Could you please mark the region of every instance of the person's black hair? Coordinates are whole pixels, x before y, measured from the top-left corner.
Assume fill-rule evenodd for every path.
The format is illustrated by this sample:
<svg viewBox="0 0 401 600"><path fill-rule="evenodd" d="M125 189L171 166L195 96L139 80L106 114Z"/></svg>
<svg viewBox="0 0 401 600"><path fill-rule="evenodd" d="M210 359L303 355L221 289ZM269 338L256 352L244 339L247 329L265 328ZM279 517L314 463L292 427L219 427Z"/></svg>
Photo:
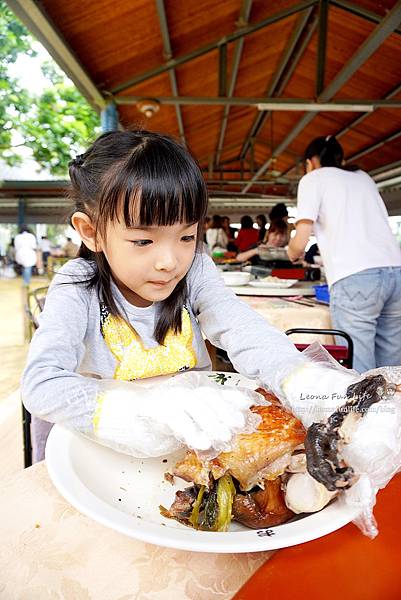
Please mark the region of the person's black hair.
<svg viewBox="0 0 401 600"><path fill-rule="evenodd" d="M122 220L128 228L133 225L172 225L178 222L191 224L199 221L197 239L198 251L201 247L203 223L208 203L207 189L198 164L188 150L169 136L144 130L129 131L115 131L102 134L85 153L77 157L69 163L71 186L70 195L75 204L75 211L82 211L90 216L95 226L96 233L104 236L108 222ZM99 298L106 304L113 315L124 318L112 295L111 284L112 276L109 265L103 252L92 252L82 243L77 257L94 262L94 273L85 283L91 288L95 288ZM154 334L158 343L162 344L169 329L180 333L182 326L182 311L187 295L186 280L185 276L178 284L170 296L162 302Z"/></svg>
<svg viewBox="0 0 401 600"><path fill-rule="evenodd" d="M246 215L242 217L240 221L241 225L241 228L246 229L252 229L253 227L253 220L251 216L247 215Z"/></svg>
<svg viewBox="0 0 401 600"><path fill-rule="evenodd" d="M19 229L19 233L25 233L23 232L32 233L29 227L25 224L21 225Z"/></svg>
<svg viewBox="0 0 401 600"><path fill-rule="evenodd" d="M344 152L341 145L333 135L329 135L327 136L321 136L316 138L309 143L304 153L304 162L309 159L310 160L314 157L318 157L322 167L334 167L345 170L352 171L360 170L357 165L344 165Z"/></svg>
<svg viewBox="0 0 401 600"><path fill-rule="evenodd" d="M259 225L258 221L260 221L259 238L262 242L264 238L266 233L267 218L264 214L260 214L256 216L256 221Z"/></svg>
<svg viewBox="0 0 401 600"><path fill-rule="evenodd" d="M278 203L271 208L269 215L270 222L282 220L283 218L288 216L288 211L285 203L280 202L282 203Z"/></svg>
<svg viewBox="0 0 401 600"><path fill-rule="evenodd" d="M213 215L211 222L210 228L213 229L218 229L222 227L222 217L219 215Z"/></svg>

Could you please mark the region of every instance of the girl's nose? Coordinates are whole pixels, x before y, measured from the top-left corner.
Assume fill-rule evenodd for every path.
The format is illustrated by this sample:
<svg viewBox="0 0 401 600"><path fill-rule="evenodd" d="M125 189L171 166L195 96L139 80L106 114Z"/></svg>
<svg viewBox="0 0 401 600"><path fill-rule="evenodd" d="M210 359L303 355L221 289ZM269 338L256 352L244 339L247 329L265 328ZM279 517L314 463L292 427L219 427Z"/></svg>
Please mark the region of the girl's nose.
<svg viewBox="0 0 401 600"><path fill-rule="evenodd" d="M161 252L157 258L155 264L155 269L158 271L172 271L175 269L177 262L175 255L172 251L164 250L166 251Z"/></svg>

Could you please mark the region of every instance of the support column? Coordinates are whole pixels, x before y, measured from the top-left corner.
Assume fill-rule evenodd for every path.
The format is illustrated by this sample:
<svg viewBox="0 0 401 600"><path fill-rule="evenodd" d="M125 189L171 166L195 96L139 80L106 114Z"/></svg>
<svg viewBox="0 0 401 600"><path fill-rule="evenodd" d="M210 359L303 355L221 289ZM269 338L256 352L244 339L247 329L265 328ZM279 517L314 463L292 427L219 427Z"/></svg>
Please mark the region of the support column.
<svg viewBox="0 0 401 600"><path fill-rule="evenodd" d="M101 126L103 132L114 131L118 130L119 121L118 116L118 112L116 106L114 102L110 102L101 112Z"/></svg>
<svg viewBox="0 0 401 600"><path fill-rule="evenodd" d="M18 202L18 228L20 228L24 223L25 225L25 199L21 198Z"/></svg>

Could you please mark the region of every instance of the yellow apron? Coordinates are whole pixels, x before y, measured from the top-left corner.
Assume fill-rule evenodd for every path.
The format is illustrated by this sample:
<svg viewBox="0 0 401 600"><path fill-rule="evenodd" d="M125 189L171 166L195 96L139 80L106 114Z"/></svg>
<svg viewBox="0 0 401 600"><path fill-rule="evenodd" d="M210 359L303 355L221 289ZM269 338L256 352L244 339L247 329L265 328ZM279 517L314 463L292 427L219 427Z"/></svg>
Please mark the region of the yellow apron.
<svg viewBox="0 0 401 600"><path fill-rule="evenodd" d="M101 331L107 345L118 362L114 375L115 379L127 381L175 373L193 368L196 363L196 356L192 346L193 334L190 317L186 307L182 312L182 332L176 334L170 329L166 334L164 345L159 345L153 348L145 348L142 341L136 332L121 318L113 316L103 303L101 309Z"/></svg>

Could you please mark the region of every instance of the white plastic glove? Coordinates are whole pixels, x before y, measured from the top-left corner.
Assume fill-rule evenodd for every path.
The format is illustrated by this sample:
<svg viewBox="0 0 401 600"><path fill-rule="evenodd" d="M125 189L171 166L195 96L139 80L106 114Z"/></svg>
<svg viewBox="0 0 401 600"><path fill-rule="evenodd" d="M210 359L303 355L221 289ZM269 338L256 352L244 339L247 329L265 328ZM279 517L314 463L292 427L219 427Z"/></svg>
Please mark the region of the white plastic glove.
<svg viewBox="0 0 401 600"><path fill-rule="evenodd" d="M313 422L321 422L326 420L337 408L346 402L346 389L359 378L356 372L347 370L339 366L335 368L319 363L305 363L305 365L296 368L282 383L282 390L284 395L283 404L300 420L307 429Z"/></svg>
<svg viewBox="0 0 401 600"><path fill-rule="evenodd" d="M154 457L171 453L184 446L207 453L209 457L215 456L220 452L229 448L234 435L240 432L250 432L255 430L261 418L249 411L249 407L259 399L259 394L236 388L220 386L214 383L195 387L180 385L178 376L176 385L161 384L151 387L147 387L135 382L98 381L101 391L100 400L94 421L94 431L88 436L103 444L125 453L138 457Z"/></svg>

